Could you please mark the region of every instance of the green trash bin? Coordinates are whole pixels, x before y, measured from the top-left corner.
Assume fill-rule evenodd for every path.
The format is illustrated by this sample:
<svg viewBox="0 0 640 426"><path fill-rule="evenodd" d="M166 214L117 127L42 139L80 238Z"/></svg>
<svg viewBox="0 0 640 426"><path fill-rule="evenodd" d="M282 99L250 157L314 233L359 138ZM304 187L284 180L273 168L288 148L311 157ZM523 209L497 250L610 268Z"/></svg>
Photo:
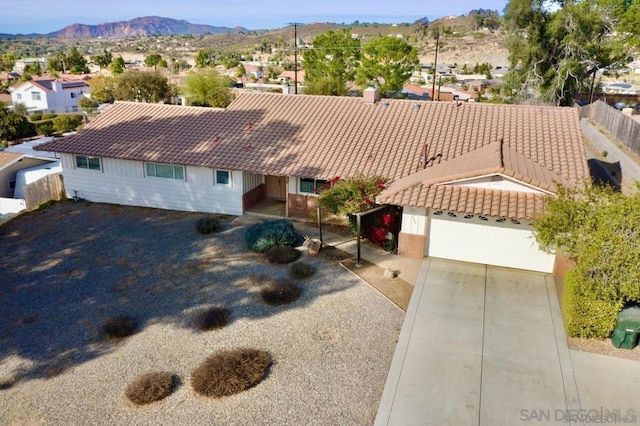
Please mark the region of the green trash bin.
<svg viewBox="0 0 640 426"><path fill-rule="evenodd" d="M618 315L617 323L611 337L613 345L618 348L631 349L637 346L640 333L640 306L629 306L631 307L624 308Z"/></svg>

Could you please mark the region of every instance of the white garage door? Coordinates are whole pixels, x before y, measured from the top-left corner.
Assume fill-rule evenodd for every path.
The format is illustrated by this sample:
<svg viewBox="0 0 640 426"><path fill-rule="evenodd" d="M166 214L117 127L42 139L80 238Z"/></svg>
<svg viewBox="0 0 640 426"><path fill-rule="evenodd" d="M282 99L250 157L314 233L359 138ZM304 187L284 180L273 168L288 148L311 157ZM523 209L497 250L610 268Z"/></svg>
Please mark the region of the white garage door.
<svg viewBox="0 0 640 426"><path fill-rule="evenodd" d="M429 217L428 256L456 260L500 266L544 272L553 272L555 257L540 250L529 226L506 219L458 214L443 212L432 212Z"/></svg>

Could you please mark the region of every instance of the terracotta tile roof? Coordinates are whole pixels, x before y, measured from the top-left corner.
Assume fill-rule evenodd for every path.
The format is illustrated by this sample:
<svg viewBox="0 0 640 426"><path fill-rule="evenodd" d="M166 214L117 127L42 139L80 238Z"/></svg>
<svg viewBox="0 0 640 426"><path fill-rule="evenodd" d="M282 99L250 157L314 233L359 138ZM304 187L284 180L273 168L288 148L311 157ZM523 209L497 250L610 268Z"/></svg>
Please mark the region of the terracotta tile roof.
<svg viewBox="0 0 640 426"><path fill-rule="evenodd" d="M531 220L544 209L544 196L532 193L509 191L491 190L482 188L453 185L433 185L429 186L418 184L379 200L381 203L405 206L426 207L436 210L442 210L475 215L482 215L522 220Z"/></svg>
<svg viewBox="0 0 640 426"><path fill-rule="evenodd" d="M555 191L557 182L567 186L576 186L579 182L572 181L555 172L544 167L511 148L505 146L504 141L497 141L443 162L438 162L433 165L422 168L416 172L394 182L384 191L381 197L386 198L411 186L418 184L426 186L440 184L489 175L503 175L522 182L550 192ZM441 158L437 155L426 160L437 161Z"/></svg>
<svg viewBox="0 0 640 426"><path fill-rule="evenodd" d="M413 178L417 186L431 182L441 182L441 178L432 174L438 167L447 178L477 174L479 165L551 190L554 181L576 183L589 176L577 111L570 108L414 101L385 99L374 104L365 104L361 98L253 93L242 93L226 110L123 102L115 103L77 135L52 142L40 147L49 151L239 170L269 175L325 178L379 174L396 182L418 171L423 148L427 144L427 159L440 154L435 165ZM503 149L500 163L495 152L501 140ZM397 194L393 198L406 196Z"/></svg>
<svg viewBox="0 0 640 426"><path fill-rule="evenodd" d="M22 154L18 153L12 153L8 152L0 151L0 168L1 168L12 163L16 161L23 156Z"/></svg>

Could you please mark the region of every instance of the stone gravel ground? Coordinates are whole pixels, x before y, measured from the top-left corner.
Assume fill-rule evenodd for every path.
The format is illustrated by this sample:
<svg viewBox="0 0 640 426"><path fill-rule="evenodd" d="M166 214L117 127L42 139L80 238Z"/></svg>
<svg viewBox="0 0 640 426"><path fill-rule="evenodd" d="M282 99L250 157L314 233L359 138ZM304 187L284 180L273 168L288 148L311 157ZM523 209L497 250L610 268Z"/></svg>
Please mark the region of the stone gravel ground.
<svg viewBox="0 0 640 426"><path fill-rule="evenodd" d="M304 424L373 424L403 318L403 311L337 263L303 253L302 259L318 267L316 275L301 282L302 298L291 304L273 308L262 303L258 293L266 278L287 277L288 266L269 265L262 255L248 251L244 242L245 225L231 217L222 220L220 232L207 236L196 233L195 221L206 215L97 204L62 202L16 217L0 228L0 424L95 425ZM190 373L208 356L222 349L250 347L269 351L274 361L265 380L248 391L219 400L197 396L190 386ZM125 399L124 389L138 374L159 369L176 373L181 382L169 398L138 408ZM132 315L140 325L136 334L119 343L109 343L101 336L100 325L111 316ZM231 323L218 331L198 332L193 323L198 312L210 306L224 306L231 311Z"/></svg>

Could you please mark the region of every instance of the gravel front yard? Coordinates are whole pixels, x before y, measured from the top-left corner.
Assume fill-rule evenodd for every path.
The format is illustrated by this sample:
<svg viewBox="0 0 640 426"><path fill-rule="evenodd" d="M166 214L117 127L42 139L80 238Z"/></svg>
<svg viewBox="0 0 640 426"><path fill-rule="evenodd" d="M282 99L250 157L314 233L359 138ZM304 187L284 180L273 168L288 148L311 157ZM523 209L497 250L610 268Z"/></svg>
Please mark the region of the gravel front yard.
<svg viewBox="0 0 640 426"><path fill-rule="evenodd" d="M300 282L302 297L292 304L276 307L265 305L258 294L266 278L288 277L288 267L268 264L262 255L249 252L244 241L245 225L230 218L223 220L219 232L207 236L196 233L195 221L205 215L108 205L61 202L44 209L17 217L0 228L0 424L106 424L229 425L262 424L373 424L404 314L400 309L341 266L324 259L304 254L302 258L318 267L315 275ZM218 400L198 396L190 386L190 374L203 360L221 349L254 348L268 351L274 361L264 381L245 392ZM179 377L179 387L166 399L140 408L132 404L124 396L125 387L139 374L157 370L171 371ZM119 343L108 343L101 334L101 323L116 315L128 315L137 319L138 333ZM198 312L215 305L230 309L231 323L218 331L199 332L193 324Z"/></svg>

